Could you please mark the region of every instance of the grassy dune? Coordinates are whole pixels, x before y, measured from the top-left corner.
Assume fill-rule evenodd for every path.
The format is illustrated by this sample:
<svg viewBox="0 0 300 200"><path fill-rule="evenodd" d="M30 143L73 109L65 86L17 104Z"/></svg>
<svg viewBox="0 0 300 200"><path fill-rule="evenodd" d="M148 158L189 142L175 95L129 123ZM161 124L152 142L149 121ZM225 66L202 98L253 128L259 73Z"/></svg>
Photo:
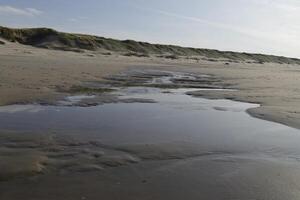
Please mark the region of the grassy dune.
<svg viewBox="0 0 300 200"><path fill-rule="evenodd" d="M14 29L0 26L0 37L11 42L18 42L22 44L43 48L64 50L69 51L78 51L89 50L93 51L102 50L107 50L107 51L124 53L124 55L139 56L145 57L151 55L163 56L167 58L171 57L176 60L178 56L185 56L194 59L198 59L192 57L202 56L212 60L217 59L225 59L231 61L245 62L250 61L261 63L269 62L287 64L300 64L300 59L290 58L279 56L256 54L234 52L213 50L209 49L191 48L169 45L152 44L144 42L140 42L131 40L119 40L89 35L79 34L75 34L59 32L55 30L47 28L16 29Z"/></svg>

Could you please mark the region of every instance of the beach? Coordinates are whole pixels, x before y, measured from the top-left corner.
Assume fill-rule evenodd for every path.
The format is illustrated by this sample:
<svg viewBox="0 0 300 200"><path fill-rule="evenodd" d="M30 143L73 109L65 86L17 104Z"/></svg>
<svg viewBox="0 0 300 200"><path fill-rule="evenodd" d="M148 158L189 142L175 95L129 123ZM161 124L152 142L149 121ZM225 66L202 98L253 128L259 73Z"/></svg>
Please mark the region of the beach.
<svg viewBox="0 0 300 200"><path fill-rule="evenodd" d="M45 200L76 199L184 199L299 199L299 144L300 110L297 106L299 99L300 70L298 65L271 63L225 62L221 60L195 59L180 57L174 59L151 57L125 56L117 53L107 54L95 51L73 52L38 48L5 41L0 47L0 120L0 199L16 200L21 199L28 200L41 199Z"/></svg>

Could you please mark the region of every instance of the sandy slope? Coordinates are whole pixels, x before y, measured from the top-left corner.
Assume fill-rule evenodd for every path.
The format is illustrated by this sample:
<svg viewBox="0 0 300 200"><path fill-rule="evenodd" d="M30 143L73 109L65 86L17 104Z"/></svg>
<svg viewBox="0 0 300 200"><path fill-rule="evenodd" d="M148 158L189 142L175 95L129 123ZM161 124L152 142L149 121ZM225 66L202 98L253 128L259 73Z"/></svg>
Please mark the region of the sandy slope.
<svg viewBox="0 0 300 200"><path fill-rule="evenodd" d="M300 129L300 107L298 107L300 100L300 66L294 65L264 64L255 64L233 63L226 65L222 62L195 61L182 59L176 60L170 60L154 58L145 58L127 57L116 55L105 56L100 53L90 52L81 53L57 51L42 49L6 42L6 45L0 45L0 105L32 101L45 98L54 98L60 94L55 91L59 87L68 87L78 84L82 81L95 80L101 80L102 77L125 70L129 68L155 68L171 70L190 71L200 73L211 74L221 78L224 84L230 84L239 91L231 92L206 92L202 91L194 94L211 98L223 98L223 97L250 102L256 102L262 104L261 108L255 109L248 111L253 115L262 118L286 124Z"/></svg>

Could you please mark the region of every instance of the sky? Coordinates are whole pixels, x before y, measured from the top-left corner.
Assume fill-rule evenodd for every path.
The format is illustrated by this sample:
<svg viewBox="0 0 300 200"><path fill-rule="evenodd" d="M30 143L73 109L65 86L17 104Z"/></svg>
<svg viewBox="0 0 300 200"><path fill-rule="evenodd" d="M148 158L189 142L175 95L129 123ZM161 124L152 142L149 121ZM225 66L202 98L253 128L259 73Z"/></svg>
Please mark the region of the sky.
<svg viewBox="0 0 300 200"><path fill-rule="evenodd" d="M214 49L280 55L300 58L300 0L0 0L0 25L11 27L47 27L67 32L84 33L119 39L131 39L156 43L181 45L182 46Z"/></svg>

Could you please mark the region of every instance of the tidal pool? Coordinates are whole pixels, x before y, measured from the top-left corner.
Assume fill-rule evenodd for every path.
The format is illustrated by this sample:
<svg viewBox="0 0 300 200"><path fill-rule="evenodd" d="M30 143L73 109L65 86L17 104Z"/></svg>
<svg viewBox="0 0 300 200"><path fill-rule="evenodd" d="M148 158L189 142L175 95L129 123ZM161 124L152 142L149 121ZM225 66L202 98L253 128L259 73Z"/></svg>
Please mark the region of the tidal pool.
<svg viewBox="0 0 300 200"><path fill-rule="evenodd" d="M283 149L296 153L300 151L298 143L300 140L300 135L298 130L279 124L255 118L247 114L246 109L257 107L260 105L232 101L228 100L211 100L189 96L184 93L197 89L162 89L142 87L132 87L119 90L117 93L121 98L127 98L150 99L154 100L158 103L110 103L102 105L89 107L63 106L21 105L4 106L0 108L0 129L5 130L27 132L47 132L75 134L88 137L92 135L106 144L120 145L121 144L144 144L167 143L190 142L197 144L199 148L213 151L236 152L252 152L269 153L281 148L283 154ZM86 97L80 96L78 97L68 97L77 101ZM86 98L93 98L93 96L87 96Z"/></svg>

